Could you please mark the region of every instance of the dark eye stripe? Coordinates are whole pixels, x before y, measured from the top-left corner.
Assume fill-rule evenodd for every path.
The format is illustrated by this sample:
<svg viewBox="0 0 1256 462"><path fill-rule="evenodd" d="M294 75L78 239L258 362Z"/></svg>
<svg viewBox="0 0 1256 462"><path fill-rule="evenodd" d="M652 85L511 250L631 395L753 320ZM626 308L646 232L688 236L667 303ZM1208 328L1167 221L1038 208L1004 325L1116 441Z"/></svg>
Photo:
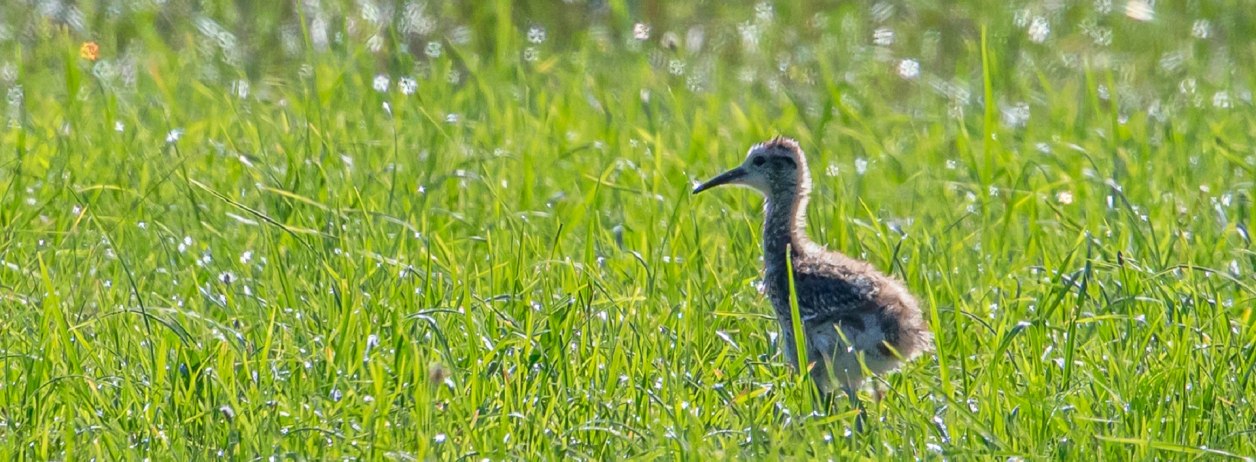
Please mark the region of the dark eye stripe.
<svg viewBox="0 0 1256 462"><path fill-rule="evenodd" d="M756 166L760 166L764 164L766 160L763 156L760 156L753 159L752 163Z"/></svg>

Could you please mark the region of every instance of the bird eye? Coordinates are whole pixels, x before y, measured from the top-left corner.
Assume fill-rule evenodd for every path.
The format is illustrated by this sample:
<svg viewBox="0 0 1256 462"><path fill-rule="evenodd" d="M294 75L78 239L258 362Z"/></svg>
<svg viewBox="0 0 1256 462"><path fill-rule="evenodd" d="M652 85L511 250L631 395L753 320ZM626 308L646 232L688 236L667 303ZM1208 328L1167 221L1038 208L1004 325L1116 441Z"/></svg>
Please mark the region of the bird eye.
<svg viewBox="0 0 1256 462"><path fill-rule="evenodd" d="M753 165L756 166L762 166L766 161L766 159L762 156L758 156L760 157L755 157L752 161Z"/></svg>

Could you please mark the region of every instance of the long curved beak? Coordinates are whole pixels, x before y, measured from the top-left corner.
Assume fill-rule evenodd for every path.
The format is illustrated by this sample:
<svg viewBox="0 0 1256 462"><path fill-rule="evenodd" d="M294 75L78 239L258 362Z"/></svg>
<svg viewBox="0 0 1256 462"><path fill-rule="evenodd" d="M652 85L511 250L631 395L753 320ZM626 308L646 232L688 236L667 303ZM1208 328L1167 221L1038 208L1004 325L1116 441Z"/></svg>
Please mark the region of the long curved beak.
<svg viewBox="0 0 1256 462"><path fill-rule="evenodd" d="M719 186L735 182L745 176L747 172L743 167L736 167L717 176L698 186L693 189L692 194L697 194L703 191Z"/></svg>

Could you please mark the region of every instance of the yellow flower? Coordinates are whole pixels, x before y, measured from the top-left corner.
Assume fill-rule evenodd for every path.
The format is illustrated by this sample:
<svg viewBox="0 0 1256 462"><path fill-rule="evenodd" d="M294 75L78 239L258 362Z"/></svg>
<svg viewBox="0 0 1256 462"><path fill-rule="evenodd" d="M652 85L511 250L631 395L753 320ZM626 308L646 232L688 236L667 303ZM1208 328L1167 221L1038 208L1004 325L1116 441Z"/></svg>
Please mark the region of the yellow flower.
<svg viewBox="0 0 1256 462"><path fill-rule="evenodd" d="M83 42L80 48L80 57L87 60L94 61L99 58L99 47L97 43L93 41Z"/></svg>

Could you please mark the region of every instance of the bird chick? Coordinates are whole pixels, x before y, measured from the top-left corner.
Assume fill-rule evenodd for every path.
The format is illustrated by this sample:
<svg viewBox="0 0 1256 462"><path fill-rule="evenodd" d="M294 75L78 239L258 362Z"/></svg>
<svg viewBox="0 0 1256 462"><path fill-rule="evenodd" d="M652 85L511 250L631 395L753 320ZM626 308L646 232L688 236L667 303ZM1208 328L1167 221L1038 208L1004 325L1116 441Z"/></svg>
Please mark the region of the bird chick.
<svg viewBox="0 0 1256 462"><path fill-rule="evenodd" d="M889 372L932 348L932 333L924 322L917 302L900 282L878 271L869 264L824 248L810 240L805 231L805 217L811 182L804 153L794 140L779 137L751 147L743 164L694 188L694 194L722 185L742 185L758 190L766 197L763 233L764 269L764 293L771 302L781 329L785 352L794 368L799 368L790 298L790 270L805 342L805 361L810 368L810 375L821 393L827 397L839 386L855 400L855 392L868 376Z"/></svg>

